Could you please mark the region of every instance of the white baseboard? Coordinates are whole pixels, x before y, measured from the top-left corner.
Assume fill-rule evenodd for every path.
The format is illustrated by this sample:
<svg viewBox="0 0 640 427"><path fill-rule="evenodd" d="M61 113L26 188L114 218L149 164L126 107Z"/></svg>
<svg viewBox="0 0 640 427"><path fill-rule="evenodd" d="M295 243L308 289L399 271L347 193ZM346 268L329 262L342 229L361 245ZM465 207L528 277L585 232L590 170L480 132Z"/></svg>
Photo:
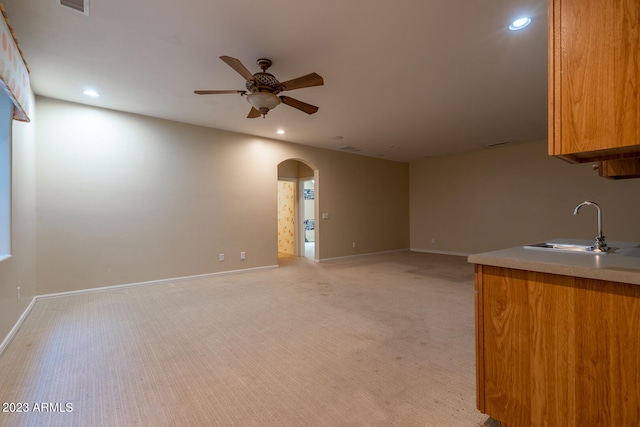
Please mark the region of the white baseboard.
<svg viewBox="0 0 640 427"><path fill-rule="evenodd" d="M125 284L86 289L39 295L34 298L41 299L52 298L64 296L88 293L105 291L117 289L152 285L165 283L185 281L189 280L228 275L244 273L278 268L278 265L274 265L268 266L226 271L196 275L171 278Z"/></svg>
<svg viewBox="0 0 640 427"><path fill-rule="evenodd" d="M176 282L209 277L213 277L250 272L278 268L278 265L267 266L227 271L199 275L187 276L134 283L93 288L48 294L38 295L32 298L32 300L9 333L4 339L0 345L0 355L10 342L30 312L32 308L39 299L45 299L73 295L105 291L132 287L143 286L172 282Z"/></svg>
<svg viewBox="0 0 640 427"><path fill-rule="evenodd" d="M461 256L467 257L472 254L470 253L457 252L447 251L431 250L416 248L411 248L410 251L415 252L430 253L446 255Z"/></svg>
<svg viewBox="0 0 640 427"><path fill-rule="evenodd" d="M18 320L12 329L0 345L0 354L2 353L20 327L38 299L43 299L88 293L99 292L111 290L141 286L145 286L173 282L177 282L196 279L244 273L279 268L278 265L267 266L211 273L204 274L171 278L117 285L94 288L39 295L35 296ZM355 259L410 251L431 253L460 256L467 256L471 254L455 252L427 250L415 248L404 248L395 250L375 252L340 257L326 258L313 261L320 263L329 261Z"/></svg>
<svg viewBox="0 0 640 427"><path fill-rule="evenodd" d="M9 333L4 339L0 345L0 355L10 342L30 312L35 303L40 299L54 298L58 297L88 293L99 292L132 287L143 286L173 282L177 282L195 279L228 275L278 268L278 265L267 266L227 271L197 275L172 278L141 282L126 284L109 286L48 294L34 296L29 304Z"/></svg>
<svg viewBox="0 0 640 427"><path fill-rule="evenodd" d="M9 333L4 339L0 345L0 355L1 355L19 329L22 324L30 312L36 301L37 297L33 297L31 301L14 326Z"/></svg>
<svg viewBox="0 0 640 427"><path fill-rule="evenodd" d="M408 247L403 249L391 250L387 251L373 252L361 254L344 256L340 257L325 258L315 261L321 263L328 261L344 260L362 258L375 256L382 255L397 253L406 252L410 250Z"/></svg>

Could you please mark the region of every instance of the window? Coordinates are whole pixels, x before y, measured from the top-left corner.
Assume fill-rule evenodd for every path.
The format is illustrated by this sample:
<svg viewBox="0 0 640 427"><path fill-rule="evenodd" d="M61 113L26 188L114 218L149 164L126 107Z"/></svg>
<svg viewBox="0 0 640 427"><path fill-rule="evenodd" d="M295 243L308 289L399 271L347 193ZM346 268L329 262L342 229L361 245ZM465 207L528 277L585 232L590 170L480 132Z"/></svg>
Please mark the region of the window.
<svg viewBox="0 0 640 427"><path fill-rule="evenodd" d="M9 256L11 252L11 130L13 105L9 97L2 91L0 91L0 260Z"/></svg>

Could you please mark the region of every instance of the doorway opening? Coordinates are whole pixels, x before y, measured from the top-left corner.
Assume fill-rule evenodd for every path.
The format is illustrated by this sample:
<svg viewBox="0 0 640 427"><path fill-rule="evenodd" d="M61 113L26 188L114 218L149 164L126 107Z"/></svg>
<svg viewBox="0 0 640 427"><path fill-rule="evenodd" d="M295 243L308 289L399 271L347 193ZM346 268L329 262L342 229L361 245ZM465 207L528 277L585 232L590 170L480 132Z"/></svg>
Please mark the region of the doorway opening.
<svg viewBox="0 0 640 427"><path fill-rule="evenodd" d="M317 172L305 163L298 160L290 159L278 164L278 258L297 257L305 257L314 261L318 253L318 234L316 218L318 206L317 201Z"/></svg>
<svg viewBox="0 0 640 427"><path fill-rule="evenodd" d="M301 229L300 231L303 237L301 245L302 256L312 259L315 259L315 243L316 239L315 220L315 179L306 178L299 181L299 187L302 192L300 196L301 203L300 206L300 217L302 220Z"/></svg>
<svg viewBox="0 0 640 427"><path fill-rule="evenodd" d="M278 183L278 258L283 258L291 256L296 256L296 226L297 222L296 215L296 192L297 186L295 181L279 178Z"/></svg>

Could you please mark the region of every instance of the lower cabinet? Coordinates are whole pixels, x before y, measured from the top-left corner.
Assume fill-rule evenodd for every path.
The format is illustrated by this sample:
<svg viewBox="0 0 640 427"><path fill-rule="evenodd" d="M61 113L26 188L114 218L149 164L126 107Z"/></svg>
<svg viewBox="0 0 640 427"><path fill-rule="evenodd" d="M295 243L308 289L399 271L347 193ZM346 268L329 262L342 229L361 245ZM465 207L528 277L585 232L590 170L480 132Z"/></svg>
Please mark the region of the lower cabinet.
<svg viewBox="0 0 640 427"><path fill-rule="evenodd" d="M476 265L476 294L475 299L476 321L477 403L480 411L498 420L502 427L555 426L559 427L584 426L640 427L640 286L635 285L480 265Z"/></svg>

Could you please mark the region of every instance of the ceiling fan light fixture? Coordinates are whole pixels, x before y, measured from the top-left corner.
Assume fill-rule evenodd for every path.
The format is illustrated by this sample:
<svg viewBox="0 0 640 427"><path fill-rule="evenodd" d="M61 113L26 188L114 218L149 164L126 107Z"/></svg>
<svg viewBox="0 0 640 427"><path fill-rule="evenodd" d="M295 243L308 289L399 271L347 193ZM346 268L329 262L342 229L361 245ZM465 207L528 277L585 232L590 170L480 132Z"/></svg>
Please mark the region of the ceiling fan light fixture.
<svg viewBox="0 0 640 427"><path fill-rule="evenodd" d="M278 106L281 102L280 98L272 93L264 92L256 92L250 94L246 96L248 102L261 113L264 117L269 111Z"/></svg>
<svg viewBox="0 0 640 427"><path fill-rule="evenodd" d="M278 96L279 92L315 86L320 86L324 84L323 78L316 73L312 73L281 83L272 75L266 72L272 62L268 59L262 58L257 61L263 71L253 74L237 59L227 56L220 56L222 60L245 79L246 90L197 90L193 93L201 95L238 93L242 96L246 96L248 101L252 107L247 116L248 119L253 119L261 116L265 118L267 113L281 103L308 114L313 114L318 111L318 107L287 96Z"/></svg>

